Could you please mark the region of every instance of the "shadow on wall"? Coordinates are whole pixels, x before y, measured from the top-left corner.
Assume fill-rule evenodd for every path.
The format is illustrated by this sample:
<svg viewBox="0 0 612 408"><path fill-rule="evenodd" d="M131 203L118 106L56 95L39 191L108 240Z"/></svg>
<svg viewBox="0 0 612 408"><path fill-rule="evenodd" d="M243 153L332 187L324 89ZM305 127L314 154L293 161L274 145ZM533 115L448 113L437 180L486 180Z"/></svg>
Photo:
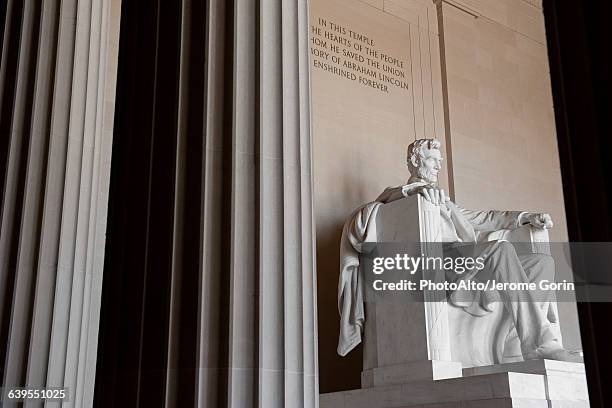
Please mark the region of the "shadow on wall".
<svg viewBox="0 0 612 408"><path fill-rule="evenodd" d="M320 392L323 393L361 388L361 376L363 356L362 345L358 346L345 357L341 357L336 353L339 329L339 316L337 298L339 271L339 263L340 241L345 220L360 206L375 199L386 187L400 184L405 176L401 164L389 172L389 166L378 163L369 163L365 166L363 158L353 158L342 161L342 165L334 167L338 162L327 158L323 149L318 149L314 159L320 170L315 176L316 246L317 280L318 337ZM321 163L333 163L326 168ZM385 175L385 169L390 173Z"/></svg>
<svg viewBox="0 0 612 408"><path fill-rule="evenodd" d="M317 272L318 278L317 282L319 361L320 393L323 393L360 388L360 375L362 368L362 345L357 347L345 357L341 357L336 353L339 329L339 318L337 302L337 294L339 271L339 258L340 242L343 224L337 224L332 226L326 226L324 229L320 228L317 234Z"/></svg>

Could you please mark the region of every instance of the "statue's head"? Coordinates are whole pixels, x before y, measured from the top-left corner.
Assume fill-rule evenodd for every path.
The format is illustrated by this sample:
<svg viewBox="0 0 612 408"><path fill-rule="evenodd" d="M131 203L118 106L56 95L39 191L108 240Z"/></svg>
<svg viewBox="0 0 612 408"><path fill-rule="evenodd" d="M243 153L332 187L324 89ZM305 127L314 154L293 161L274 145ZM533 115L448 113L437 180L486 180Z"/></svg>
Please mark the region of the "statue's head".
<svg viewBox="0 0 612 408"><path fill-rule="evenodd" d="M440 141L436 139L417 139L407 147L407 165L412 177L416 177L433 184L437 183L438 174L441 169L442 161L443 160L440 149L441 145Z"/></svg>

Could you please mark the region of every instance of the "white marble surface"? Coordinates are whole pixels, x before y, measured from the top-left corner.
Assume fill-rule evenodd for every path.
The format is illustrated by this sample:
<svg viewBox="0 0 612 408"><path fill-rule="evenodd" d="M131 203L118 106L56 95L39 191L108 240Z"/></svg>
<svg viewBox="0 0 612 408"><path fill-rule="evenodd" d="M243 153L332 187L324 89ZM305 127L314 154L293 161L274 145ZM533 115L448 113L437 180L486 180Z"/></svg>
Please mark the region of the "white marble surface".
<svg viewBox="0 0 612 408"><path fill-rule="evenodd" d="M429 360L375 368L363 371L362 374L362 388L367 388L375 386L398 384L427 380L431 381L436 380L461 377L462 373L461 363L448 361Z"/></svg>
<svg viewBox="0 0 612 408"><path fill-rule="evenodd" d="M544 376L534 374L512 373L499 373L479 376L431 381L421 381L399 385L385 386L326 394L322 394L320 400L320 408L362 408L410 407L431 404L450 404L449 406L463 407L468 403L475 407L484 406L494 400L528 400L545 402L541 406L546 407L546 389ZM464 405L452 405L460 402Z"/></svg>

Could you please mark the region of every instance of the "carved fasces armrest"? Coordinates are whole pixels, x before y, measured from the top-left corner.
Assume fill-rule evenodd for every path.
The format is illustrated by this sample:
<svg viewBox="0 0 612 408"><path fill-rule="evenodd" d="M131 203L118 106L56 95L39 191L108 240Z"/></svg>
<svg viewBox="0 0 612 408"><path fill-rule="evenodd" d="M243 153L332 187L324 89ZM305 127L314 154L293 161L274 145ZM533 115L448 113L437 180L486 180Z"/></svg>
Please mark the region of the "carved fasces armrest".
<svg viewBox="0 0 612 408"><path fill-rule="evenodd" d="M506 229L491 232L483 236L481 241L505 240L516 244L517 252L525 253L523 252L546 254L550 255L549 235L548 230L536 228L530 225L524 225L514 230Z"/></svg>

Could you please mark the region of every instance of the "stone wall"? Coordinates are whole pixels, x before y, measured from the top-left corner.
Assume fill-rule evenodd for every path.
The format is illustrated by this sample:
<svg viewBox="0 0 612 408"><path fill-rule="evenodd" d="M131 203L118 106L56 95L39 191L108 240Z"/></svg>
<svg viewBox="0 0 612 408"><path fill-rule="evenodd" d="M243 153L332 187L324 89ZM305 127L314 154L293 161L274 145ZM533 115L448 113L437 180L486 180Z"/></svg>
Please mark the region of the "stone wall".
<svg viewBox="0 0 612 408"><path fill-rule="evenodd" d="M453 160L453 179L457 201L469 208L488 207L550 212L557 223L551 234L551 241L562 241L567 239L551 91L542 10L521 0L471 1L465 2L476 16L447 3L443 3L444 42L449 102L449 118Z"/></svg>

